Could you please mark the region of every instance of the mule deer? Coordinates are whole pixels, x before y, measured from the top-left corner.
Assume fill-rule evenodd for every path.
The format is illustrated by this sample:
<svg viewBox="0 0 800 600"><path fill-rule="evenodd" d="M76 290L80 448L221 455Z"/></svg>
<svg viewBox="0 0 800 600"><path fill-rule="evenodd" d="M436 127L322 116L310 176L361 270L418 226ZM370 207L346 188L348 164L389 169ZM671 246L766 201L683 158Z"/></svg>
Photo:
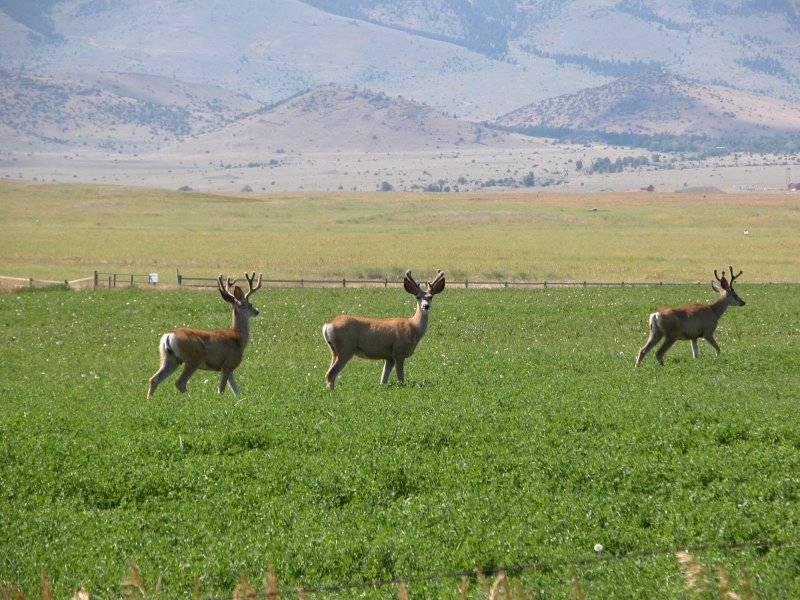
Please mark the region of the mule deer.
<svg viewBox="0 0 800 600"><path fill-rule="evenodd" d="M149 380L148 398L152 398L158 385L172 374L184 362L184 369L176 382L176 387L182 392L186 391L187 382L198 369L217 371L221 372L218 392L223 394L228 383L236 396L240 393L233 371L241 362L245 348L249 342L250 328L249 320L259 314L258 310L250 304L249 299L254 292L261 288L262 277L259 273L258 282L254 288L255 272L251 275L245 274L248 283L249 291L245 294L239 286L235 286L232 294L228 289L235 284L235 279L228 278L226 283L220 274L218 278L217 286L222 298L233 306L232 327L228 329L205 330L188 328L178 328L162 336L159 343L160 361L160 368Z"/></svg>
<svg viewBox="0 0 800 600"><path fill-rule="evenodd" d="M719 355L720 349L713 336L719 320L729 306L745 306L745 301L740 298L733 287L733 283L743 272L734 275L733 268L729 266L731 279L727 280L723 269L721 279L715 268L714 274L717 281L712 283L712 288L720 294L718 300L711 304L693 304L676 307L661 308L649 316L649 334L646 344L640 349L636 361L637 367L646 355L664 337L664 342L655 354L659 364L664 365L664 355L677 340L691 340L693 357L698 359L698 339L702 337L707 340Z"/></svg>
<svg viewBox="0 0 800 600"><path fill-rule="evenodd" d="M404 288L407 292L415 296L417 304L414 316L410 318L391 318L379 319L340 315L324 325L322 329L323 336L330 348L332 358L330 366L326 374L326 386L332 390L337 376L353 356L385 361L380 382L382 386L387 383L391 370L395 368L398 381L402 383L404 379L404 361L413 354L417 345L426 332L432 297L445 289L445 274L439 269L433 282L427 283L427 291L423 291L413 278L410 271L405 272Z"/></svg>

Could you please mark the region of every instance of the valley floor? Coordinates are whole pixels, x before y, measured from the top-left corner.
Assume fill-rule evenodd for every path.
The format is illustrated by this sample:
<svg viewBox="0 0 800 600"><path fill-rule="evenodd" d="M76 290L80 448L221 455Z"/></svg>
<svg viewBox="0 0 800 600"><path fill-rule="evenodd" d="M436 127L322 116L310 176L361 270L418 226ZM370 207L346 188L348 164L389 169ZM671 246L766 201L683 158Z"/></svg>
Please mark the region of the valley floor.
<svg viewBox="0 0 800 600"><path fill-rule="evenodd" d="M648 150L602 146L574 146L531 144L513 148L473 148L395 153L355 153L331 152L284 154L259 160L239 155L196 155L157 153L137 155L94 152L17 152L10 150L0 153L0 179L68 183L94 183L217 192L376 190L417 191L472 191L482 189L497 190L527 187L526 175L533 174L532 191L615 192L636 191L652 185L655 191L670 192L683 190L734 193L758 191L784 193L793 176L800 179L800 161L777 155L736 155L700 161L684 160L679 156L659 155ZM612 162L624 157L647 158L648 166L617 173L587 173L587 168L597 159L609 158Z"/></svg>

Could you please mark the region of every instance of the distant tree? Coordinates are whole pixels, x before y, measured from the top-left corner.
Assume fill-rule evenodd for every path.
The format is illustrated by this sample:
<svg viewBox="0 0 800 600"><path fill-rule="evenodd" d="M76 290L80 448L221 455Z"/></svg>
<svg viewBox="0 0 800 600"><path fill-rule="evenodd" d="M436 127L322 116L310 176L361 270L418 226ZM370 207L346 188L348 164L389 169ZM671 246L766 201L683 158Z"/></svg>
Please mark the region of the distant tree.
<svg viewBox="0 0 800 600"><path fill-rule="evenodd" d="M533 187L535 184L535 180L533 171L529 171L527 175L524 176L522 180L522 184L526 187Z"/></svg>
<svg viewBox="0 0 800 600"><path fill-rule="evenodd" d="M386 181L383 181L380 185L380 190L383 192L388 192L393 190L394 189L392 185Z"/></svg>

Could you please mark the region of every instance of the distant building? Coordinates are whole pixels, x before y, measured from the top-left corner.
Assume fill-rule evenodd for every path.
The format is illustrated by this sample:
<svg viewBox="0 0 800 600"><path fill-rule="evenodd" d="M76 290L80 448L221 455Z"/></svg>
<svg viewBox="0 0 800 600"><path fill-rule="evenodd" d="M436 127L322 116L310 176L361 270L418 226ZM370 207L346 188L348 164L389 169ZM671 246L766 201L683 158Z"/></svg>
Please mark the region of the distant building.
<svg viewBox="0 0 800 600"><path fill-rule="evenodd" d="M653 192L655 188L654 189L654 185L651 184L645 187L641 187L640 190L641 191L649 192Z"/></svg>
<svg viewBox="0 0 800 600"><path fill-rule="evenodd" d="M788 186L788 191L793 192L800 191L800 182L796 183L789 183Z"/></svg>

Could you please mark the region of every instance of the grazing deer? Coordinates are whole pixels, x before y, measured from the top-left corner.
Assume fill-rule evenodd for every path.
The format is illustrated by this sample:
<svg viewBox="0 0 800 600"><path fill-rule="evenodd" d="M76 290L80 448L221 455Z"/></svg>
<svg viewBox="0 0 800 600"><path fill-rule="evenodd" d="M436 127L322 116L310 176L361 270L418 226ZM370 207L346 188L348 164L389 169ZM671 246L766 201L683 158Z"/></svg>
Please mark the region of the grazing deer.
<svg viewBox="0 0 800 600"><path fill-rule="evenodd" d="M445 274L439 269L433 283L427 283L427 291L423 291L413 278L410 271L405 272L404 288L407 292L415 296L417 304L414 316L410 318L391 318L379 319L340 315L324 325L322 329L323 337L331 349L332 360L326 375L326 386L332 390L337 376L353 356L384 361L380 385L386 384L392 369L395 368L398 381L402 383L404 379L404 361L413 354L417 345L426 332L432 297L445 289Z"/></svg>
<svg viewBox="0 0 800 600"><path fill-rule="evenodd" d="M218 393L223 394L227 383L237 397L240 393L233 371L240 363L249 340L250 330L249 320L259 314L258 310L250 304L249 299L254 292L261 288L263 278L259 273L258 282L254 288L255 272L251 276L245 273L250 290L245 294L239 286L235 286L232 294L228 289L235 284L235 279L227 278L227 287L222 275L218 277L217 286L222 298L233 307L232 327L228 329L205 330L188 328L178 328L162 336L159 344L160 360L160 368L149 380L148 398L152 398L158 385L172 374L182 362L186 364L176 383L176 387L182 392L186 391L187 382L198 369L221 371Z"/></svg>
<svg viewBox="0 0 800 600"><path fill-rule="evenodd" d="M698 347L697 340L702 337L707 340L719 355L720 349L713 336L719 320L729 306L745 306L745 301L740 298L733 287L733 283L743 272L734 275L733 268L729 266L731 278L728 282L723 268L721 279L715 269L714 274L717 281L712 283L712 288L720 294L718 300L711 304L693 304L677 307L661 308L649 316L649 336L645 345L640 349L636 361L636 367L640 364L647 353L664 337L664 342L655 354L660 364L664 365L664 355L677 340L691 340L693 357L698 359Z"/></svg>

